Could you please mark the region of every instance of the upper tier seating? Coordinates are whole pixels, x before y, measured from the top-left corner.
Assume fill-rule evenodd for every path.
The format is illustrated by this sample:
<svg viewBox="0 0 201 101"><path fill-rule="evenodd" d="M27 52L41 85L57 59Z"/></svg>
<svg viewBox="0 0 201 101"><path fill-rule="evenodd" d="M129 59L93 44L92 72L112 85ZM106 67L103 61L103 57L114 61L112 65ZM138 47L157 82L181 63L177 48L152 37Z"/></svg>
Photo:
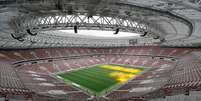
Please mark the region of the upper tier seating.
<svg viewBox="0 0 201 101"><path fill-rule="evenodd" d="M57 58L61 57L78 56L86 55L99 54L122 54L137 55L141 55L166 56L180 57L190 53L190 52L200 50L198 49L194 49L176 48L167 48L149 47L131 47L129 48L112 48L108 50L106 49L100 49L82 48L64 48L46 49L39 49L29 50L11 51L7 50L3 51L0 51L0 60L9 60L13 62L21 61L26 60L42 59L47 58Z"/></svg>

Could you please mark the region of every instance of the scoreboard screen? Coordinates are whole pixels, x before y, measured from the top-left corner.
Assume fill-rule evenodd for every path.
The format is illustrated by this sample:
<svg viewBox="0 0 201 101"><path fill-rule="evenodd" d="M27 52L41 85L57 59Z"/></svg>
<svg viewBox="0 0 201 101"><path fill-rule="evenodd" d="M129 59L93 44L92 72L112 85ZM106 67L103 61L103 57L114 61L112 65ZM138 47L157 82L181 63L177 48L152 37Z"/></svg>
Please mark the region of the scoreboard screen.
<svg viewBox="0 0 201 101"><path fill-rule="evenodd" d="M137 44L137 39L130 39L129 42L130 45L134 45Z"/></svg>

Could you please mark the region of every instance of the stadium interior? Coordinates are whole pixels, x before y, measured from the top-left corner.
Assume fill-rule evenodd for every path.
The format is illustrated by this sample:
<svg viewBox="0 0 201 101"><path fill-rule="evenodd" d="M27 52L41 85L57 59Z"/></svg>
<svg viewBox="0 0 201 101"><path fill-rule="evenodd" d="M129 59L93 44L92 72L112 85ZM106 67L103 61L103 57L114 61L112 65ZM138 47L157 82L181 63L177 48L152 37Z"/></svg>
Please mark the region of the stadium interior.
<svg viewBox="0 0 201 101"><path fill-rule="evenodd" d="M0 101L201 101L201 6L201 0L0 0Z"/></svg>

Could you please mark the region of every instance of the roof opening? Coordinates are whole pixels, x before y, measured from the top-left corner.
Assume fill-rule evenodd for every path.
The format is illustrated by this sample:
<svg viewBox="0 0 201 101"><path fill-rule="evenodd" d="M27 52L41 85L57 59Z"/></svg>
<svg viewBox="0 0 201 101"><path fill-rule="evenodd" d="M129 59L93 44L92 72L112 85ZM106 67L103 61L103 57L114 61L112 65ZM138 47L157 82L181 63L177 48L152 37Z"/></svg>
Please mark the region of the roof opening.
<svg viewBox="0 0 201 101"><path fill-rule="evenodd" d="M78 30L78 32L76 33L74 33L74 30L61 30L59 31L64 32L70 34L75 34L87 36L103 37L139 37L140 35L140 34L128 32L118 32L118 34L115 34L115 31L111 31L97 30ZM63 32L62 34L64 34Z"/></svg>

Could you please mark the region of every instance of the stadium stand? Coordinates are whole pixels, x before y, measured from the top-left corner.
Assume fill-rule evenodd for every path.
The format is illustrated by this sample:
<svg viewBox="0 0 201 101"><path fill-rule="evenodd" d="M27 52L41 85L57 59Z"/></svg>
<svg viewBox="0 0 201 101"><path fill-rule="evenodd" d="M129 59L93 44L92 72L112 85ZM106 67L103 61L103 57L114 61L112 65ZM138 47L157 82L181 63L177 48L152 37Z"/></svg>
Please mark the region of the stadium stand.
<svg viewBox="0 0 201 101"><path fill-rule="evenodd" d="M19 52L11 51L5 53L5 51L1 51L1 91L1 95L6 95L10 93L20 95L30 95L32 99L45 99L45 96L61 99L75 100L86 99L90 99L90 95L89 95L75 87L64 85L66 84L50 75L52 75L55 73L71 70L93 65L100 64L127 64L135 66L143 66L151 68L148 72L146 72L116 89L110 92L108 91L104 99L116 100L125 99L139 99L143 101L144 98L151 99L159 97L170 96L188 92L192 91L196 91L200 89L200 77L201 75L199 71L200 60L193 54L198 53L197 50L175 49L170 48L163 54L163 48L161 49L153 47L151 49L139 47L135 49L133 48L115 48L108 51L103 49L81 49L77 48L63 49L46 49L24 50ZM68 98L61 97L61 95L66 95L67 94ZM59 95L54 95L57 93L62 93ZM35 96L40 96L39 98L35 98ZM14 57L9 54L15 55ZM151 55L155 53L155 56ZM176 61L171 59L176 59ZM4 58L6 58L6 62ZM11 67L14 66L15 68ZM158 95L156 94L161 93Z"/></svg>

